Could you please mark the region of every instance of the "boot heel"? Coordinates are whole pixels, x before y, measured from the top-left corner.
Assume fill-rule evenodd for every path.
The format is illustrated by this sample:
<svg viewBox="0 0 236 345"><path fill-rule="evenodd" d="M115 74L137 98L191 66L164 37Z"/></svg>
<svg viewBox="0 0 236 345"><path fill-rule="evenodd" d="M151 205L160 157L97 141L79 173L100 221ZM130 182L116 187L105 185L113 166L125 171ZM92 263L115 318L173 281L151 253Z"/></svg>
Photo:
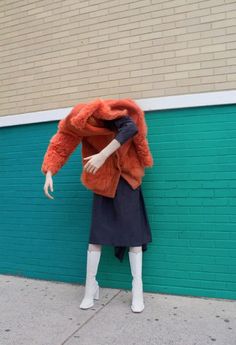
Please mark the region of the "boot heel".
<svg viewBox="0 0 236 345"><path fill-rule="evenodd" d="M94 298L95 300L99 300L99 286L98 286L96 291L95 294Z"/></svg>

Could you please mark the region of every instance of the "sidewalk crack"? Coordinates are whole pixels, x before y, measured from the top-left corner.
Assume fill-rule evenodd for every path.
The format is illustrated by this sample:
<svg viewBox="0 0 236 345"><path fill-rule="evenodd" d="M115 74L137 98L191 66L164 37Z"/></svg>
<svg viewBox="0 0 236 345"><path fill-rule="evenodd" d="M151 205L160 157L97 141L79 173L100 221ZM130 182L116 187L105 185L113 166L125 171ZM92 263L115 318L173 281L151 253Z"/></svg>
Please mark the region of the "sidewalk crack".
<svg viewBox="0 0 236 345"><path fill-rule="evenodd" d="M91 321L97 314L101 311L115 298L120 294L121 290L120 290L110 298L107 302L102 304L103 305L82 324L70 335L59 345L65 345L74 335L75 334Z"/></svg>

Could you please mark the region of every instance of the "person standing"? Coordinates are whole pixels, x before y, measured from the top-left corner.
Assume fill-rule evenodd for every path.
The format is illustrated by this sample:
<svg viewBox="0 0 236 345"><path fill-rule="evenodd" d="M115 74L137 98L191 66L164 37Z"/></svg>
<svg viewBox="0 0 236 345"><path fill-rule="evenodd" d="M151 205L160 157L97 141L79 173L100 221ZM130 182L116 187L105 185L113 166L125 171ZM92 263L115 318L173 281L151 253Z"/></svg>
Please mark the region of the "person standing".
<svg viewBox="0 0 236 345"><path fill-rule="evenodd" d="M101 255L102 245L110 245L114 246L114 254L122 263L127 248L129 248L128 253L132 277L132 300L131 309L134 313L143 311L144 305L142 275L142 253L147 250L147 243L152 241L152 236L142 191L141 182L135 189L126 174L120 168L120 172L113 197L108 196L94 190L93 197L92 215L87 254L85 292L83 299L80 305L81 310L91 308L94 304L94 300L99 300L99 285L96 277ZM114 156L117 152L125 143L129 142L129 146L134 138L138 133L139 129L130 115L126 115L112 119L104 119L98 122L93 118L95 125L99 124L99 129L103 128L115 133L110 143L97 153L83 158L83 168L86 173L96 175L99 170L112 155ZM48 192L48 188L52 185L52 177L53 171L49 171L48 157L50 157L50 152L53 148L51 139L51 145L48 149L45 155L42 170L46 175L44 190L46 196L51 197ZM58 139L55 134L54 142ZM61 139L59 144L63 145Z"/></svg>

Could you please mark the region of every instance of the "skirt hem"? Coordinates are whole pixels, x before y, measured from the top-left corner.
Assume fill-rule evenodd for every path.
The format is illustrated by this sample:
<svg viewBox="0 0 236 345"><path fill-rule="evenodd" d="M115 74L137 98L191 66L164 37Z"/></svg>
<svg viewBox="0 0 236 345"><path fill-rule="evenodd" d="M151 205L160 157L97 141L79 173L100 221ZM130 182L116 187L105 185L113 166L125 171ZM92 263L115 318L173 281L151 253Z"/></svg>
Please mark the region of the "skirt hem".
<svg viewBox="0 0 236 345"><path fill-rule="evenodd" d="M106 245L115 246L126 247L130 246L134 247L137 246L141 246L145 244L147 244L153 241L151 241L150 239L150 241L141 243L142 244L117 244L108 242L104 243L103 241L103 243L99 242L100 243L90 242L89 240L89 244Z"/></svg>

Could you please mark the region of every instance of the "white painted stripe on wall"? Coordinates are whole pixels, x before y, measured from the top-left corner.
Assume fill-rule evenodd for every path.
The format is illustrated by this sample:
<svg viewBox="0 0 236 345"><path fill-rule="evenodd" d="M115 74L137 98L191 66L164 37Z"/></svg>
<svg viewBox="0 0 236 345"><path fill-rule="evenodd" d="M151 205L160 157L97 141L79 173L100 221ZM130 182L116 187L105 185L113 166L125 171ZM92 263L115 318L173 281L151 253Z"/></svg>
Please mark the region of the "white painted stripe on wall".
<svg viewBox="0 0 236 345"><path fill-rule="evenodd" d="M169 109L174 109L194 107L232 104L236 104L236 90L227 90L229 91L210 92L171 96L144 99L136 100L134 101L145 111L151 111ZM71 110L74 106L72 107L64 108L42 111L12 115L2 116L0 118L0 127L4 127L16 125L21 125L33 123L41 123L43 122L59 120L63 118L68 115Z"/></svg>
<svg viewBox="0 0 236 345"><path fill-rule="evenodd" d="M171 96L156 98L152 98L141 100L138 102L145 111L152 110L169 109L184 108L204 106L221 105L228 104L232 104L236 103L236 90L230 90L228 91L214 92L200 93L181 95Z"/></svg>

